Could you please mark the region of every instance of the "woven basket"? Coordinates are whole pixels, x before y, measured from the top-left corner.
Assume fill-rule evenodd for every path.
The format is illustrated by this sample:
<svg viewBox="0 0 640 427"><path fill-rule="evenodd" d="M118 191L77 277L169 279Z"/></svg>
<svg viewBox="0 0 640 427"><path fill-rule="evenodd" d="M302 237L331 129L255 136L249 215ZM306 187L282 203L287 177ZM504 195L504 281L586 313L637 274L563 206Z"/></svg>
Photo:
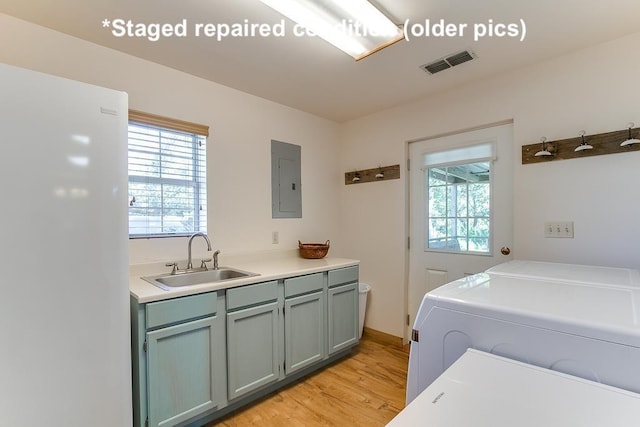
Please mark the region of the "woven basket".
<svg viewBox="0 0 640 427"><path fill-rule="evenodd" d="M299 250L301 258L312 259L319 259L325 257L327 254L330 246L330 242L328 239L324 244L318 243L303 243L298 240L299 246Z"/></svg>

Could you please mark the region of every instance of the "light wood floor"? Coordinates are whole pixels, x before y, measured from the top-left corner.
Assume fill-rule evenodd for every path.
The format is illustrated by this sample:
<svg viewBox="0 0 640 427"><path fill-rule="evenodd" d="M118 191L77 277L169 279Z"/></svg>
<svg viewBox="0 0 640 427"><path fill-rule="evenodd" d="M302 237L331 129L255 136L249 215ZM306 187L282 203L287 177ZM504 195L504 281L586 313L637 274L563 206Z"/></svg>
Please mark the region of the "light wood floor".
<svg viewBox="0 0 640 427"><path fill-rule="evenodd" d="M389 421L404 407L408 358L408 345L404 348L383 343L365 333L360 343L350 356L331 365L316 373L270 395L207 426L238 427L247 426L383 426Z"/></svg>

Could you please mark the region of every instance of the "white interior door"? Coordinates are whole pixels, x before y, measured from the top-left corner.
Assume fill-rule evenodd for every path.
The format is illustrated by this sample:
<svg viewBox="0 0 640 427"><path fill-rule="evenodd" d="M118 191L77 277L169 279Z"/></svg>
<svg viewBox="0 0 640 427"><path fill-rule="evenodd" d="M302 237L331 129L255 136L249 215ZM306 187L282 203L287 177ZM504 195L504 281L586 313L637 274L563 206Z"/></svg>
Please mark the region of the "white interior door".
<svg viewBox="0 0 640 427"><path fill-rule="evenodd" d="M408 306L409 314L409 333L424 294L441 285L469 274L473 274L510 259L513 253L512 240L512 124L507 124L411 143L409 147L410 165L410 238Z"/></svg>

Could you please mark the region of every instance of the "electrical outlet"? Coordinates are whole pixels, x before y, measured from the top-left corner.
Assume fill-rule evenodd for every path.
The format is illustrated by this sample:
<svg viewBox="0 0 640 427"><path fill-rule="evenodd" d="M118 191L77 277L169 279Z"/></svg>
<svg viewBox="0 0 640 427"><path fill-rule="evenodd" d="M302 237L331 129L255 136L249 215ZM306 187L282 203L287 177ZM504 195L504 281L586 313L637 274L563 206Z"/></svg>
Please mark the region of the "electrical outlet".
<svg viewBox="0 0 640 427"><path fill-rule="evenodd" d="M544 223L544 234L545 238L574 238L574 225L572 221L552 221Z"/></svg>
<svg viewBox="0 0 640 427"><path fill-rule="evenodd" d="M272 234L272 244L279 244L279 232L277 231L273 231Z"/></svg>

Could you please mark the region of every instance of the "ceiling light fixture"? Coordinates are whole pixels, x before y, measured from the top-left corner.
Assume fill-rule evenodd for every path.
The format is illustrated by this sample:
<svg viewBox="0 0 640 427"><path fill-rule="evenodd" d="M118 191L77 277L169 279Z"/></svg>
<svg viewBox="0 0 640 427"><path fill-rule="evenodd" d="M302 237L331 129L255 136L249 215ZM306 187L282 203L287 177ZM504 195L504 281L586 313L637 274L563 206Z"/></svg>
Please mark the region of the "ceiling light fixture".
<svg viewBox="0 0 640 427"><path fill-rule="evenodd" d="M632 128L634 127L634 123L630 122L628 125L628 138L619 145L622 146L628 146L640 143L640 140L632 137Z"/></svg>
<svg viewBox="0 0 640 427"><path fill-rule="evenodd" d="M366 0L351 0L347 1L329 0L260 0L262 2L353 57L357 61L403 39L404 35L402 28L391 21L379 10Z"/></svg>

